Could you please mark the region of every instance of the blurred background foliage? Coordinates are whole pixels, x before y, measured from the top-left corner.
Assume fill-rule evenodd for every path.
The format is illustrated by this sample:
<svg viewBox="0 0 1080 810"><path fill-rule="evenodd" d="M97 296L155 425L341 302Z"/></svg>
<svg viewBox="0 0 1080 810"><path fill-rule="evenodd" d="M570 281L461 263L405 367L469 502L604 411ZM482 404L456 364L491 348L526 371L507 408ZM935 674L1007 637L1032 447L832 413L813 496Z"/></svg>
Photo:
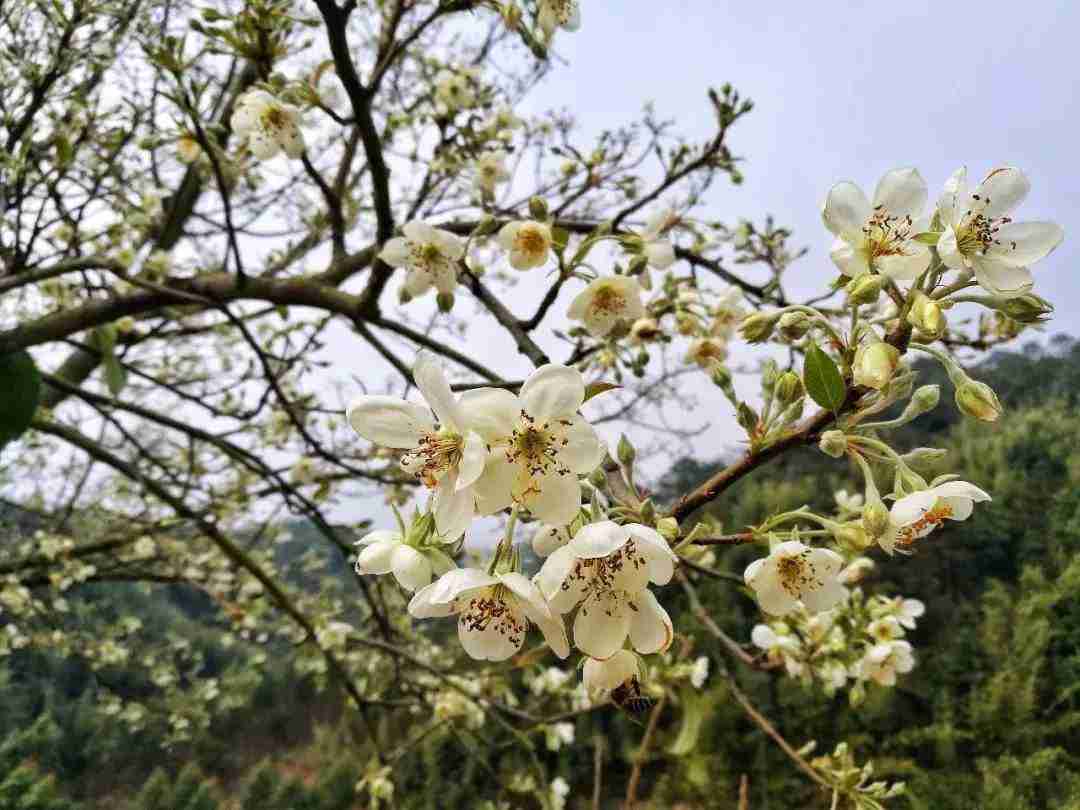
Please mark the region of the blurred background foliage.
<svg viewBox="0 0 1080 810"><path fill-rule="evenodd" d="M729 666L754 702L797 746L813 738L823 753L845 738L863 758L874 757L876 777L908 781L908 795L895 803L916 810L1079 810L1080 800L1080 650L1080 343L1063 336L1016 352L997 351L972 371L996 390L1010 414L994 426L962 420L945 405L906 428L897 447L948 447L950 468L994 495L970 520L935 534L905 560L879 559L866 590L919 598L928 612L911 638L919 666L893 690L873 690L861 708L851 710L843 693L831 698L778 675ZM333 686L321 690L288 667L287 656L269 655L249 703L217 717L188 744L172 747L102 716L91 703L102 678L113 693L136 697L149 686L138 662L92 671L79 662L32 650L18 650L0 662L0 810L342 810L366 806L353 791L373 753L356 748L342 713L345 702ZM722 678L710 678L697 702L703 719L688 754L680 706L665 709L641 776L642 808L735 808L741 777L747 776L751 810L829 806L728 696ZM516 764L490 757L479 732L452 721L395 764L393 806L415 810L483 806L491 776ZM836 489L857 490L860 476L813 450L791 453L742 480L710 508L731 531L802 503L829 513ZM188 639L206 677L238 665L221 646L202 642L214 605L189 588L114 584L83 586L70 594L71 611L142 616L145 632ZM642 732L641 725L611 708L577 718L576 745L536 754L572 781L568 809L591 807L596 745L604 762L600 807L618 808ZM747 640L760 614L735 584L707 579L697 588L707 610L735 639ZM670 587L664 601L679 626L695 638L693 652L721 663L727 654L692 618L681 589ZM655 487L659 501L688 490L722 460L678 462ZM305 526L298 523L279 563L302 587ZM738 573L758 552L737 546L718 552L714 568ZM940 382L944 396L952 392L937 366L921 365L919 383ZM9 537L32 529L11 509L4 518ZM352 576L339 559L325 573ZM524 793L520 807L539 806Z"/></svg>

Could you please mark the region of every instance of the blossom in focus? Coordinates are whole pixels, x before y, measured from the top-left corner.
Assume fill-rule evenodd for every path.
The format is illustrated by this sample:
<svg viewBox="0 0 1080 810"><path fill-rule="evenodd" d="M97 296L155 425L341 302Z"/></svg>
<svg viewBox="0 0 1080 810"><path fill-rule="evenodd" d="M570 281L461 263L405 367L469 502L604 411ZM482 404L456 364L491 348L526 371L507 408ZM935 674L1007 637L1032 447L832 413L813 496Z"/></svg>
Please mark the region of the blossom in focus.
<svg viewBox="0 0 1080 810"><path fill-rule="evenodd" d="M455 539L465 532L476 512L474 486L484 470L487 452L484 440L470 425L468 411L453 393L437 360L429 352L420 352L413 371L415 381L430 408L395 397L379 395L362 395L352 401L347 408L348 422L359 435L379 445L407 450L401 460L402 468L435 492L433 510L437 531L447 539Z"/></svg>
<svg viewBox="0 0 1080 810"><path fill-rule="evenodd" d="M581 321L591 336L601 338L606 336L621 322L635 322L647 313L641 299L641 288L637 280L628 276L616 275L597 278L573 299L568 311L568 317L572 320Z"/></svg>
<svg viewBox="0 0 1080 810"><path fill-rule="evenodd" d="M611 691L630 681L640 681L643 677L638 656L629 650L621 649L606 659L586 658L583 668L583 684L591 700L598 702L607 698Z"/></svg>
<svg viewBox="0 0 1080 810"><path fill-rule="evenodd" d="M777 544L766 558L756 560L747 567L744 576L747 585L754 590L762 610L772 615L780 616L798 609L800 601L810 613L827 610L842 600L847 592L837 577L843 565L843 558L831 550L807 547L801 541L791 540Z"/></svg>
<svg viewBox="0 0 1080 810"><path fill-rule="evenodd" d="M889 510L889 526L876 539L883 550L891 554L897 546L906 547L929 534L946 520L963 521L972 515L974 502L991 501L991 496L972 484L962 481L950 481L930 488L915 492L898 499Z"/></svg>
<svg viewBox="0 0 1080 810"><path fill-rule="evenodd" d="M580 9L578 0L539 0L538 7L537 23L547 40L551 40L558 27L571 32L578 30L580 26Z"/></svg>
<svg viewBox="0 0 1080 810"><path fill-rule="evenodd" d="M882 686L895 686L898 674L905 674L913 669L915 663L911 645L905 640L894 640L873 645L855 665L855 676L862 680L872 680Z"/></svg>
<svg viewBox="0 0 1080 810"><path fill-rule="evenodd" d="M844 275L855 278L873 270L897 280L914 280L928 267L931 257L928 247L912 238L923 229L921 221L928 197L927 184L915 168L901 168L887 172L878 184L871 204L860 187L850 182L837 183L829 192L822 210L823 222L836 238L831 249L831 258Z"/></svg>
<svg viewBox="0 0 1080 810"><path fill-rule="evenodd" d="M1033 285L1033 278L1027 266L1049 254L1063 240L1064 230L1053 222L1014 222L1009 215L1019 206L1030 190L1030 183L1022 171L1011 166L992 170L973 192L968 188L965 168L958 169L947 182L938 204L938 212L943 231L937 243L938 254L947 267L971 269L981 287L991 294L1010 297L1025 294Z"/></svg>
<svg viewBox="0 0 1080 810"><path fill-rule="evenodd" d="M568 544L554 551L547 559L536 576L535 581L554 612L565 614L578 607L573 629L575 646L591 658L604 659L614 655L629 637L633 648L644 655L667 649L674 635L670 617L647 587L650 582L662 585L670 581L677 557L660 534L650 527L638 524L620 525L610 521L601 521L583 526Z"/></svg>
<svg viewBox="0 0 1080 810"><path fill-rule="evenodd" d="M486 388L473 389L462 395L462 407L468 413L473 427L481 434L491 451L483 475L475 482L480 514L489 514L516 503L526 508L540 521L555 525L567 525L577 516L582 499L578 476L590 473L600 464L606 451L595 431L577 412L584 402L585 384L580 372L573 368L556 364L547 364L535 370L524 383L518 396L504 389Z"/></svg>
<svg viewBox="0 0 1080 810"><path fill-rule="evenodd" d="M433 287L440 293L452 294L458 285L458 262L465 256L465 244L459 237L447 231L436 228L422 221L412 221L402 228L403 236L390 239L379 254L380 259L393 267L408 269L402 289L411 297L419 296Z"/></svg>
<svg viewBox="0 0 1080 810"><path fill-rule="evenodd" d="M527 270L545 265L552 246L552 230L547 224L532 220L508 222L499 232L498 242L501 247L508 252L511 266L519 270Z"/></svg>
<svg viewBox="0 0 1080 810"><path fill-rule="evenodd" d="M443 554L429 556L407 544L401 533L396 531L376 530L366 535L354 544L360 548L354 567L357 574L380 575L392 573L397 581L405 590L414 591L430 583L433 573L440 575L454 567L452 561Z"/></svg>
<svg viewBox="0 0 1080 810"><path fill-rule="evenodd" d="M562 659L570 653L563 621L552 612L538 588L519 572L489 574L474 567L450 571L415 593L408 606L409 613L418 619L458 615L458 636L467 654L478 660L503 661L521 650L530 623L536 625L553 651Z"/></svg>
<svg viewBox="0 0 1080 810"><path fill-rule="evenodd" d="M255 89L247 91L238 101L231 119L231 127L236 136L244 140L255 159L268 160L283 151L289 158L300 158L305 148L303 136L299 126L300 110L294 106L283 103L267 91Z"/></svg>

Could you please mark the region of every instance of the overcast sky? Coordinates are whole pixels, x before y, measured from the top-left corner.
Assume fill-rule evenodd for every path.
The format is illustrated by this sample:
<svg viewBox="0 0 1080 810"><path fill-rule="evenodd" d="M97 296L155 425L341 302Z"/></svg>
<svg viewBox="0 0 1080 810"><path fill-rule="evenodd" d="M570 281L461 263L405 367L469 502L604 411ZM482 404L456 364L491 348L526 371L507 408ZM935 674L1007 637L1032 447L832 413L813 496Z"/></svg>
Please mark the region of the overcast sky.
<svg viewBox="0 0 1080 810"><path fill-rule="evenodd" d="M672 0L665 2L581 0L583 24L579 33L559 33L555 50L564 59L529 99L523 114L564 106L577 115L583 137L636 119L645 101L654 101L660 117L677 119L679 131L701 138L709 136L714 119L705 89L730 82L757 107L734 128L728 144L745 159L743 186L720 183L711 191L706 216L728 222L770 214L795 230L794 244L810 246L810 254L790 269L785 284L794 297L815 294L834 276L818 208L831 184L852 179L871 192L881 174L897 166L916 165L930 185L932 201L950 172L964 164L975 181L996 165L1011 164L1025 169L1034 187L1018 219L1055 219L1067 229L1065 243L1035 268L1037 291L1057 306L1052 331L1080 332L1080 279L1072 268L1079 254L1076 223L1080 209L1080 105L1078 101L1080 8L1076 3L1033 0L1025 3L912 1L905 3L804 2L758 3L741 0ZM738 436L728 403L701 378L698 405L687 421L714 425L696 444L706 459L734 446ZM479 316L471 326L470 343L495 352L493 366L508 376L528 371L527 363L505 344L505 336ZM532 309L532 296L546 280L527 278L509 300L523 314ZM367 512L371 502L354 505ZM604 431L614 440L618 429Z"/></svg>

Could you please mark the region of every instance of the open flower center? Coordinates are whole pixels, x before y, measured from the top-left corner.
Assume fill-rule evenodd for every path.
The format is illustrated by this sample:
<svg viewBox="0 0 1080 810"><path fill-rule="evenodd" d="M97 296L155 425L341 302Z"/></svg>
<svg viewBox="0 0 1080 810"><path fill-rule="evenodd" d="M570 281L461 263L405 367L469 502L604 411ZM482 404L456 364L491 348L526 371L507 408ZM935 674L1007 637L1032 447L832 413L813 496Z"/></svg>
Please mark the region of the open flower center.
<svg viewBox="0 0 1080 810"><path fill-rule="evenodd" d="M596 314L616 314L622 312L626 307L627 302L625 297L616 289L610 286L600 286L595 291L590 304L590 309Z"/></svg>
<svg viewBox="0 0 1080 810"><path fill-rule="evenodd" d="M515 465L530 478L541 478L554 472L560 475L570 474L570 470L559 458L560 450L570 443L565 433L572 423L568 420L560 419L547 422L539 422L522 409L520 423L513 431L506 449L507 460Z"/></svg>
<svg viewBox="0 0 1080 810"><path fill-rule="evenodd" d="M804 591L817 589L825 585L817 576L816 567L810 559L810 553L808 549L796 555L782 557L776 562L778 578L782 588L790 595L795 598L799 598Z"/></svg>
<svg viewBox="0 0 1080 810"><path fill-rule="evenodd" d="M401 462L403 468L414 475L430 488L434 488L445 473L459 464L463 456L464 440L460 434L447 430L427 434L420 438L418 446L404 455Z"/></svg>
<svg viewBox="0 0 1080 810"><path fill-rule="evenodd" d="M513 644L520 645L528 628L528 621L517 609L507 589L501 585L496 585L469 598L461 613L460 621L468 632L486 632L492 629Z"/></svg>
<svg viewBox="0 0 1080 810"><path fill-rule="evenodd" d="M269 106L263 112L260 120L264 129L271 131L279 131L285 129L290 123L289 117L284 110L276 106Z"/></svg>
<svg viewBox="0 0 1080 810"><path fill-rule="evenodd" d="M990 247L1001 244L997 237L998 232L1001 226L1012 221L1010 217L990 218L975 210L969 210L956 230L957 248L962 255L972 255L976 253L985 254ZM982 198L977 195L972 196L981 203L989 204L989 198ZM1016 242L1010 242L1011 248L1016 250Z"/></svg>
<svg viewBox="0 0 1080 810"><path fill-rule="evenodd" d="M523 226L517 232L514 238L515 247L520 251L532 257L539 257L546 253L547 247L547 240L543 232L538 228L534 226Z"/></svg>
<svg viewBox="0 0 1080 810"><path fill-rule="evenodd" d="M646 558L638 549L634 541L630 540L621 547L605 557L579 559L562 585L562 590L568 590L572 587L579 587L584 593L584 602L588 602L590 596L596 600L605 599L615 599L620 590L619 583L624 576L647 566L648 562ZM610 616L612 609L610 605L604 609ZM587 612L587 606L583 605L582 611Z"/></svg>
<svg viewBox="0 0 1080 810"><path fill-rule="evenodd" d="M899 217L891 214L880 204L875 210L863 229L870 260L884 256L908 255L905 245L911 238L913 221L911 216Z"/></svg>

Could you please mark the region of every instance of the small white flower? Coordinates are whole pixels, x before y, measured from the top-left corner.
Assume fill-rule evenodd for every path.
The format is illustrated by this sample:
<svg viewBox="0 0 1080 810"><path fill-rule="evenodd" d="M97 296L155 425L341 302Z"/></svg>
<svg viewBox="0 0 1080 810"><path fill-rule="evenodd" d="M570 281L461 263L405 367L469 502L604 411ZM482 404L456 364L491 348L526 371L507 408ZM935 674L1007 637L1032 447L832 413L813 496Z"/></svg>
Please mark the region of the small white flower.
<svg viewBox="0 0 1080 810"><path fill-rule="evenodd" d="M567 544L572 539L568 527L564 525L560 526L542 523L537 528L532 538L532 548L538 557L545 558L557 549Z"/></svg>
<svg viewBox="0 0 1080 810"><path fill-rule="evenodd" d="M545 223L529 220L508 222L499 232L498 242L501 247L508 252L511 266L519 270L527 270L542 266L547 262L552 243L552 229Z"/></svg>
<svg viewBox="0 0 1080 810"><path fill-rule="evenodd" d="M469 391L462 395L462 407L469 414L472 425L483 437L492 451L483 473L475 485L481 514L490 514L515 503L523 506L541 521L556 525L568 525L577 515L582 501L578 476L592 472L603 460L605 449L593 428L577 413L585 398L585 384L580 372L567 366L548 364L535 370L525 382L517 396L503 389L482 388Z"/></svg>
<svg viewBox="0 0 1080 810"><path fill-rule="evenodd" d="M575 727L573 723L567 722L561 722L548 725L545 728L546 745L549 751L558 751L564 745L569 745L573 744L575 737Z"/></svg>
<svg viewBox="0 0 1080 810"><path fill-rule="evenodd" d="M402 587L410 592L425 586L431 582L432 575L446 573L447 567L437 561L433 564L432 559L417 549L406 544L400 532L385 530L377 530L368 534L354 544L361 548L355 563L356 574L380 575L391 573Z"/></svg>
<svg viewBox="0 0 1080 810"><path fill-rule="evenodd" d="M751 638L754 645L765 652L767 660L772 664L783 664L791 677L798 677L803 674L804 666L800 658L802 651L802 645L796 636L786 633L777 633L774 628L764 624L758 624L752 629Z"/></svg>
<svg viewBox="0 0 1080 810"><path fill-rule="evenodd" d="M553 810L564 810L566 803L566 798L570 792L570 785L561 777L557 777L550 783L549 790L549 797Z"/></svg>
<svg viewBox="0 0 1080 810"><path fill-rule="evenodd" d="M610 520L583 526L568 544L554 551L547 559L534 579L555 613L566 614L579 605L573 628L575 647L593 658L604 659L614 655L629 637L634 649L645 655L665 650L673 639L673 630L670 617L647 587L650 582L661 585L670 581L677 557L660 534L653 529L639 524L619 525Z"/></svg>
<svg viewBox="0 0 1080 810"><path fill-rule="evenodd" d="M951 481L928 489L915 492L897 500L890 510L890 525L877 540L882 549L891 554L897 546L910 546L916 540L926 536L946 520L963 521L972 515L974 503L992 500L990 495L972 484L962 481Z"/></svg>
<svg viewBox="0 0 1080 810"><path fill-rule="evenodd" d="M453 70L443 69L435 77L435 96L438 107L445 113L453 113L459 110L475 106L477 101L476 83L477 79L476 71L469 69Z"/></svg>
<svg viewBox="0 0 1080 810"><path fill-rule="evenodd" d="M580 26L580 10L578 0L539 0L538 9L537 23L547 40L551 39L558 28L573 32L578 30Z"/></svg>
<svg viewBox="0 0 1080 810"><path fill-rule="evenodd" d="M512 656L522 647L530 622L538 626L548 644L561 659L569 655L569 647L562 619L553 614L538 588L520 573L514 572L492 575L475 568L453 569L417 592L409 603L408 610L416 619L458 615L458 637L467 654L478 660L502 661Z"/></svg>
<svg viewBox="0 0 1080 810"><path fill-rule="evenodd" d="M872 204L860 188L852 182L839 182L830 190L822 210L824 224L836 237L830 253L833 261L845 276L856 277L873 270L897 280L913 280L928 267L931 256L929 248L911 238L925 228L920 221L928 198L926 182L915 168L889 170L879 181Z"/></svg>
<svg viewBox="0 0 1080 810"><path fill-rule="evenodd" d="M733 336L738 325L744 318L747 313L746 309L742 306L744 300L742 291L736 287L730 286L717 295L709 311L712 318L710 333L712 337L725 340Z"/></svg>
<svg viewBox="0 0 1080 810"><path fill-rule="evenodd" d="M839 583L838 576L844 560L832 550L808 547L796 539L776 544L767 558L758 559L749 565L744 574L745 581L755 592L762 610L772 615L780 616L797 609L800 601L812 613L827 610L845 597L846 589Z"/></svg>
<svg viewBox="0 0 1080 810"><path fill-rule="evenodd" d="M458 262L465 256L465 244L459 237L447 231L435 228L425 222L415 221L407 224L402 228L403 236L391 239L385 244L378 257L391 266L409 269L402 289L412 297L419 296L433 287L440 293L453 293L457 286Z"/></svg>
<svg viewBox="0 0 1080 810"><path fill-rule="evenodd" d="M376 395L363 395L353 400L347 410L348 422L359 435L379 445L408 450L402 457L402 467L435 492L433 511L438 532L447 539L455 539L463 534L477 512L474 486L484 471L487 452L484 440L471 426L468 410L453 393L435 357L427 352L420 352L414 368L414 380L438 421L436 422L428 408L396 397Z"/></svg>
<svg viewBox="0 0 1080 810"><path fill-rule="evenodd" d="M883 643L904 637L904 631L896 617L886 616L874 620L867 625L867 632L875 641Z"/></svg>
<svg viewBox="0 0 1080 810"><path fill-rule="evenodd" d="M629 682L640 682L643 676L637 656L629 650L621 649L606 659L586 658L583 668L583 684L590 699L595 702L602 701L616 688Z"/></svg>
<svg viewBox="0 0 1080 810"><path fill-rule="evenodd" d="M722 364L726 359L728 355L727 341L724 339L709 337L693 339L684 358L684 362L688 364L694 363L706 370L717 364Z"/></svg>
<svg viewBox="0 0 1080 810"><path fill-rule="evenodd" d="M202 153L202 148L197 139L193 134L186 132L177 137L176 144L177 155L180 161L187 164L193 163L201 157Z"/></svg>
<svg viewBox="0 0 1080 810"><path fill-rule="evenodd" d="M256 159L265 160L273 157L283 151L289 158L299 158L303 153L305 146L303 136L299 126L300 110L294 106L283 103L266 91L255 89L245 93L238 101L231 120L232 129L239 138L246 139L247 146Z"/></svg>
<svg viewBox="0 0 1080 810"><path fill-rule="evenodd" d="M510 179L510 174L506 166L506 153L502 151L494 151L482 154L476 163L474 182L475 187L482 195L489 197L494 195L496 184Z"/></svg>
<svg viewBox="0 0 1080 810"><path fill-rule="evenodd" d="M581 321L591 336L601 338L607 336L619 323L635 321L645 315L646 311L641 299L641 288L637 280L629 276L615 275L596 279L574 298L568 310L568 317L572 320Z"/></svg>
<svg viewBox="0 0 1080 810"><path fill-rule="evenodd" d="M641 236L644 243L643 252L647 259L649 267L659 270L667 269L675 262L676 256L674 248L670 240L665 235L670 228L678 222L678 216L670 209L665 209L658 212L648 220Z"/></svg>
<svg viewBox="0 0 1080 810"><path fill-rule="evenodd" d="M904 599L899 597L891 601L891 606L898 621L904 628L911 630L915 629L916 625L916 620L925 614L926 607L922 601L915 599Z"/></svg>
<svg viewBox="0 0 1080 810"><path fill-rule="evenodd" d="M1049 254L1063 240L1064 230L1053 222L1013 222L1009 215L1027 196L1030 184L1023 172L1016 168L1005 167L992 170L973 193L967 188L966 169L961 168L949 178L938 204L941 225L945 228L936 246L942 261L950 268L967 268L972 270L980 286L993 295L1020 296L1033 287L1033 278L1027 266Z"/></svg>
<svg viewBox="0 0 1080 810"><path fill-rule="evenodd" d="M882 686L895 686L898 674L905 674L913 669L915 663L910 643L901 640L877 644L871 647L855 665L855 675L862 680L872 680Z"/></svg>
<svg viewBox="0 0 1080 810"><path fill-rule="evenodd" d="M697 689L701 689L704 685L709 673L709 659L704 656L700 656L694 662L690 675L691 684Z"/></svg>
<svg viewBox="0 0 1080 810"><path fill-rule="evenodd" d="M864 495L858 492L849 494L844 488L834 493L834 498L839 508L844 511L861 513L864 505Z"/></svg>

